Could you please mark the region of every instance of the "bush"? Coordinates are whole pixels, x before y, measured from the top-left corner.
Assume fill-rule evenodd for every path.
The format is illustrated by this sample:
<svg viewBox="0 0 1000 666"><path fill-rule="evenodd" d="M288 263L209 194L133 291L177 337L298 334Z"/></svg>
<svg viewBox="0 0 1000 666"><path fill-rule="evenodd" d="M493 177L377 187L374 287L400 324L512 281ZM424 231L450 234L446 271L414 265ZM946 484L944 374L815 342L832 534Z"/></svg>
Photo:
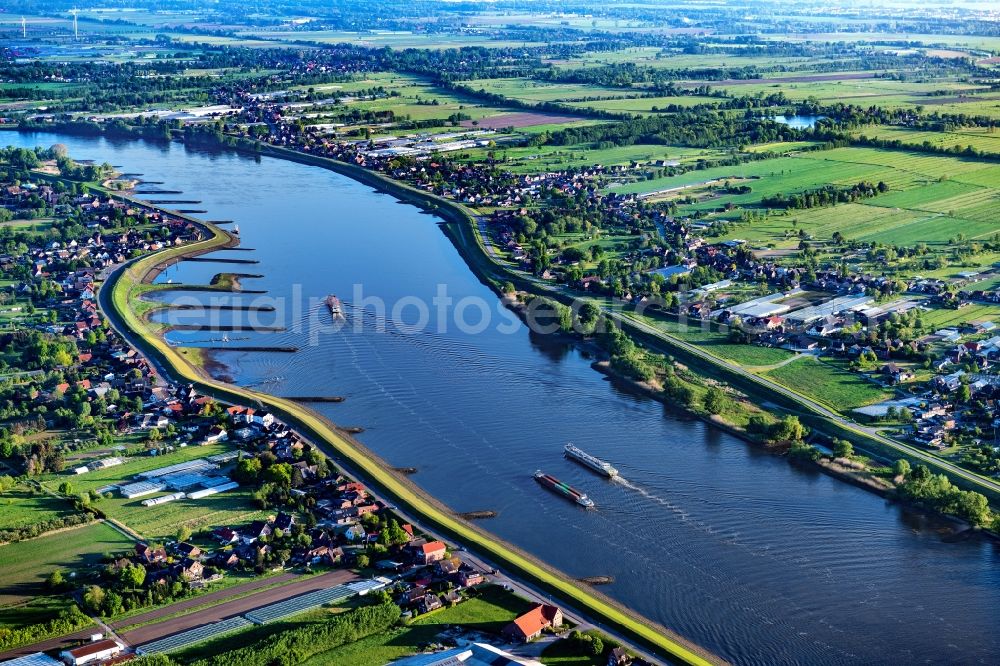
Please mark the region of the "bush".
<svg viewBox="0 0 1000 666"><path fill-rule="evenodd" d="M67 634L78 630L90 624L91 620L74 604L59 614L59 616L47 622L15 629L0 626L0 650L4 650L22 645L36 642L51 636Z"/></svg>
<svg viewBox="0 0 1000 666"><path fill-rule="evenodd" d="M299 664L318 654L386 630L398 621L401 613L399 607L392 602L358 608L333 617L325 622L294 628L242 648L194 662L193 666L270 666L278 664Z"/></svg>
<svg viewBox="0 0 1000 666"><path fill-rule="evenodd" d="M69 514L61 518L57 518L14 529L0 530L0 543L12 543L36 537L46 532L67 527L71 527L84 524L93 519L92 515L88 513Z"/></svg>

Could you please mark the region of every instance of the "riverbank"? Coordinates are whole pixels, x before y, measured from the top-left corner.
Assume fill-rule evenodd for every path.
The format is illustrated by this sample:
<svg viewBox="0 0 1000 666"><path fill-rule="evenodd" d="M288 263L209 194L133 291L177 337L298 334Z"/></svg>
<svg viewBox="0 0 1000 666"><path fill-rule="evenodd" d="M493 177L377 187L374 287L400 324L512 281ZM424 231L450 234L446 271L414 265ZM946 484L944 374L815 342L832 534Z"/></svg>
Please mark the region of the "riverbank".
<svg viewBox="0 0 1000 666"><path fill-rule="evenodd" d="M987 486L979 486L978 475L964 471L910 447L870 435L860 426L847 422L843 417L820 408L795 392L771 385L766 379L742 371L694 346L646 325L628 312L606 311L607 316L648 349L677 359L699 376L721 385L732 387L754 404L771 404L783 413L795 415L812 431L822 433L830 439L845 439L852 442L856 449L876 459L891 462L903 456L913 464L924 463L949 476L958 486L983 492L996 502L1000 497ZM476 218L465 206L361 167L284 148L261 144L253 155L267 155L338 172L441 217L444 221L440 226L479 281L504 299L503 286L509 282L517 289L570 305L580 297L554 285L542 284L492 256L485 248L486 240L480 236ZM733 430L713 419L711 423L723 430L752 443L748 433L740 428ZM695 409L690 414L703 418Z"/></svg>
<svg viewBox="0 0 1000 666"><path fill-rule="evenodd" d="M229 237L214 226L205 225L209 238L184 248L174 248L130 262L114 272L100 290L99 298L112 323L134 344L147 353L156 365L171 376L194 383L204 392L226 402L261 403L313 441L347 471L355 471L359 477L412 513L435 530L451 537L482 555L498 566L567 601L567 605L602 622L612 630L624 634L632 641L669 659L686 663L711 663L718 658L642 618L608 598L580 587L560 573L532 557L454 517L448 509L427 496L413 484L390 470L387 465L353 438L319 415L287 399L267 395L253 390L224 385L208 377L198 364L201 358L172 347L145 327L130 306L131 299L142 291L141 285L159 265L182 259L187 251L202 253L223 247Z"/></svg>

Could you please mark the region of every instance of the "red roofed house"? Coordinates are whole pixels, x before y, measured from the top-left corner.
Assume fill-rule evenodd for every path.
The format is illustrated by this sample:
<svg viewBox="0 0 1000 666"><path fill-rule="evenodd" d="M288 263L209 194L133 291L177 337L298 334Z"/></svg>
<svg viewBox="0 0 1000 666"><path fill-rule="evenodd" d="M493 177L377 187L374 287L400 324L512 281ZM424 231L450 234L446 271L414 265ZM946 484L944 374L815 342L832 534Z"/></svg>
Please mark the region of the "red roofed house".
<svg viewBox="0 0 1000 666"><path fill-rule="evenodd" d="M418 556L422 556L424 564L430 564L444 559L446 555L446 548L445 544L439 541L435 541L423 544L419 547Z"/></svg>
<svg viewBox="0 0 1000 666"><path fill-rule="evenodd" d="M526 642L537 638L544 629L551 627L560 627L563 622L561 610L556 606L537 604L530 610L517 618L503 629L501 633L508 640L514 642Z"/></svg>
<svg viewBox="0 0 1000 666"><path fill-rule="evenodd" d="M77 666L90 663L101 662L117 655L122 651L122 647L115 640L105 639L90 643L74 649L60 652L60 658L65 662L71 666Z"/></svg>

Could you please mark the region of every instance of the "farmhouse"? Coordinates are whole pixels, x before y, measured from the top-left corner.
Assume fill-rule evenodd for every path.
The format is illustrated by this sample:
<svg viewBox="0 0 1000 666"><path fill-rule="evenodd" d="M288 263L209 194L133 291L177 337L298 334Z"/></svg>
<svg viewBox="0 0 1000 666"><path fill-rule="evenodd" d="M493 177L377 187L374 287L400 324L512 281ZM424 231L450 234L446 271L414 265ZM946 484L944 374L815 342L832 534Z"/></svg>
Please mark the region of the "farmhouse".
<svg viewBox="0 0 1000 666"><path fill-rule="evenodd" d="M532 609L518 617L503 629L501 633L507 640L514 642L527 642L540 636L543 630L550 627L556 628L561 626L563 622L561 610L557 607L549 605L537 604Z"/></svg>

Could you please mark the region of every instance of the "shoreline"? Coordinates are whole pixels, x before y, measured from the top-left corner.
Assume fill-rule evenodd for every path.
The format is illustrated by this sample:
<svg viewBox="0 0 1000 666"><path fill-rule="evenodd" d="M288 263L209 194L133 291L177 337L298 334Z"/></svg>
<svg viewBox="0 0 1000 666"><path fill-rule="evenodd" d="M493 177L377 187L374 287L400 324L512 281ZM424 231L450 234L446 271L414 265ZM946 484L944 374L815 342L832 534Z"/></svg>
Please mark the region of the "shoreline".
<svg viewBox="0 0 1000 666"><path fill-rule="evenodd" d="M400 474L346 431L317 413L290 400L241 387L223 384L210 376L181 350L174 348L143 324L142 319L128 305L137 286L146 283L166 267L187 257L222 249L239 240L213 224L191 218L192 222L209 232L210 238L129 261L117 268L103 284L98 296L104 310L120 333L168 375L196 384L204 393L225 402L261 402L298 430L348 473L395 500L432 527L428 531L442 533L504 568L518 578L560 598L569 611L585 617L600 618L602 629L610 634L619 633L627 641L669 660L694 664L725 663L721 658L599 592L579 587L579 583L534 556L455 516L454 512ZM134 202L158 211L147 202Z"/></svg>
<svg viewBox="0 0 1000 666"><path fill-rule="evenodd" d="M256 142L257 151L250 151L241 146L219 146L220 150L229 150L258 157L267 156L334 171L406 203L412 204L441 219L440 226L474 275L523 321L524 315L522 305L501 290L502 281L506 281L534 296L541 296L562 302L559 293L541 294L536 292L534 283L508 271L487 255L478 237L475 216L461 204L394 180L380 173L330 158L317 156L287 148ZM934 516L957 522L966 527L1000 541L1000 535L984 528L975 528L957 516L943 513L900 499L893 493L879 490L872 484L858 479L854 472L836 470L813 460L813 465L817 470L864 490L878 494L889 500ZM723 421L680 406L679 411L690 418L696 418L753 446L773 452L774 448L755 440L744 430ZM667 404L656 392L634 380L617 374L609 368L604 374L631 385L635 389L661 403ZM648 339L648 335L632 326L628 318L615 317L618 325L631 331L639 341ZM593 351L587 342L574 335L556 334L582 350ZM467 249L466 231L474 235L473 244L479 249L479 257L473 257ZM817 417L814 422L835 425L821 417ZM488 261L489 267L484 267L477 259ZM783 402L784 396L778 395L775 402ZM788 409L777 405L783 412L790 413ZM229 234L238 244L239 238ZM724 372L726 368L718 367L717 371ZM826 435L833 437L834 433L828 431Z"/></svg>

